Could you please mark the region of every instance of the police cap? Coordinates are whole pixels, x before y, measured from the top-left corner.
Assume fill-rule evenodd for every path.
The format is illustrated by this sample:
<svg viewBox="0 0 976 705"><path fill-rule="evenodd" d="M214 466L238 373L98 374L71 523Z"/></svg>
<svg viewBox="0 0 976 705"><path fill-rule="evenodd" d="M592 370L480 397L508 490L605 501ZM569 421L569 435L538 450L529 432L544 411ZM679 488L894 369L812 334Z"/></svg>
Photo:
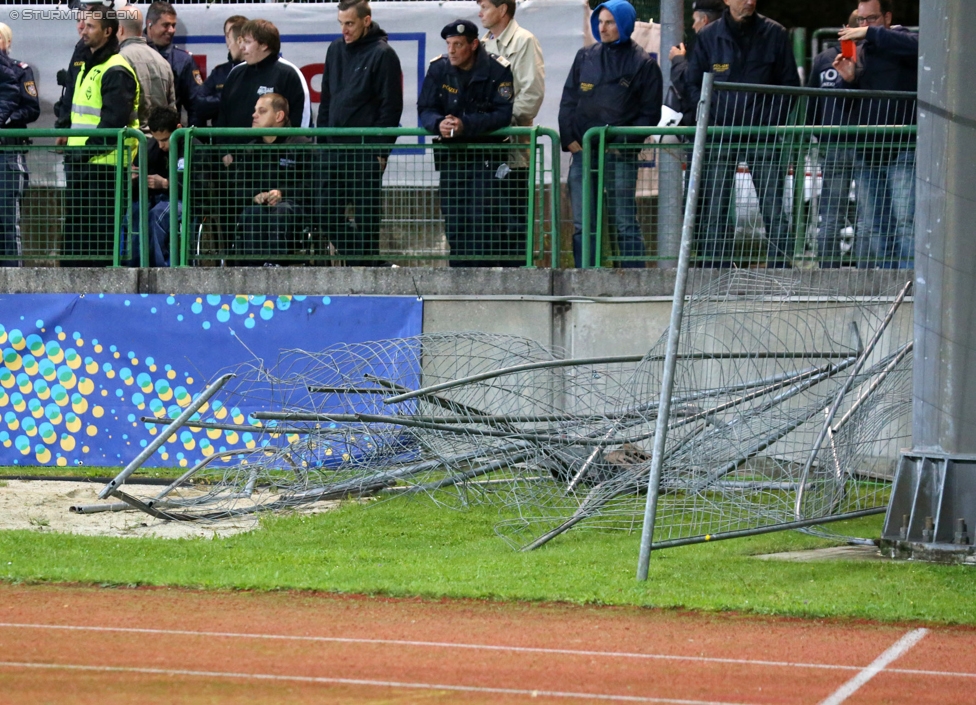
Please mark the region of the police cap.
<svg viewBox="0 0 976 705"><path fill-rule="evenodd" d="M461 19L457 19L443 28L440 35L444 39L457 36L462 36L471 40L479 38L479 31L476 25L472 21Z"/></svg>
<svg viewBox="0 0 976 705"><path fill-rule="evenodd" d="M695 0L692 4L692 11L716 13L722 13L726 6L723 0Z"/></svg>

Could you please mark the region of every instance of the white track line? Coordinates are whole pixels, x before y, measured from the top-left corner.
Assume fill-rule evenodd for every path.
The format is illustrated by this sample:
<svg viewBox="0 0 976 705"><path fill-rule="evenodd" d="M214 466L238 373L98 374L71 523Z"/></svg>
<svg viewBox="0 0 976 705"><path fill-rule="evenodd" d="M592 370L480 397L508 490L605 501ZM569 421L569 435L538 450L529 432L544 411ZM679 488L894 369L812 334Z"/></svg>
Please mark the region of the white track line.
<svg viewBox="0 0 976 705"><path fill-rule="evenodd" d="M601 651L461 643L365 638L309 636L182 630L167 630L163 629L19 623L0 623L0 628L12 628L144 634L162 636L191 636L217 638L277 640L328 643L357 644L472 650L578 656L678 661L799 668L855 671L861 668L857 666L790 662L646 653Z"/></svg>
<svg viewBox="0 0 976 705"><path fill-rule="evenodd" d="M906 634L879 656L870 664L826 699L822 701L819 705L839 705L884 669L887 665L895 660L912 648L928 633L928 629L920 628Z"/></svg>
<svg viewBox="0 0 976 705"><path fill-rule="evenodd" d="M296 676L271 674L204 671L133 667L97 666L74 664L56 664L0 661L0 668L16 668L115 673L128 673L150 675L179 676L304 683L402 688L422 690L444 690L458 692L470 692L491 694L522 695L530 697L554 697L572 699L673 704L678 705L735 705L727 702L705 701L606 694L471 686L448 684L387 681L328 677Z"/></svg>
<svg viewBox="0 0 976 705"><path fill-rule="evenodd" d="M660 660L811 669L854 671L860 671L862 667L849 665L810 663L646 653L563 649L498 645L366 638L311 636L188 630L172 630L153 628L112 627L81 625L58 625L31 623L0 623L0 628L79 631L144 634L162 636L189 636L219 638L273 640L330 643L339 643L489 651L596 657ZM976 673L937 671L914 669L888 669L888 672L911 675L942 676L976 678Z"/></svg>

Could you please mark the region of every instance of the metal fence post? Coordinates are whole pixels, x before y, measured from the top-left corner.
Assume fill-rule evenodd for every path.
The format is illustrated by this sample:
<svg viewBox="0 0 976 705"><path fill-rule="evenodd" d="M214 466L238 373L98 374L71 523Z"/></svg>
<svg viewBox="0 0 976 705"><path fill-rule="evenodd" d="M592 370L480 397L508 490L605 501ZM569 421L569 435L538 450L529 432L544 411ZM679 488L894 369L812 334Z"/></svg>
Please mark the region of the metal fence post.
<svg viewBox="0 0 976 705"><path fill-rule="evenodd" d="M647 578L653 533L670 410L684 301L694 232L699 184L706 141L714 74L705 73L698 112L698 119L693 152L674 292L665 359L648 484L647 498L643 523L637 579L644 582Z"/></svg>

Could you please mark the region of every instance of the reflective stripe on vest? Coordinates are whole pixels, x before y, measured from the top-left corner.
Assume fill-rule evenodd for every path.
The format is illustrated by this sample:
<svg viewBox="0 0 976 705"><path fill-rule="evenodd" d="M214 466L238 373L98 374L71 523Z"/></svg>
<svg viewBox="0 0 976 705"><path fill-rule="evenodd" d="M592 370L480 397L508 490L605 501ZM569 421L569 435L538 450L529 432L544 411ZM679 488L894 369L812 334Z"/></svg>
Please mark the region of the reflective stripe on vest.
<svg viewBox="0 0 976 705"><path fill-rule="evenodd" d="M127 126L135 129L139 128L137 113L141 90L137 76L129 63L119 54L114 54L105 61L84 74L80 71L76 81L71 110L71 128L84 129L96 128L101 121L102 103L102 78L107 71L116 66L125 68L133 77L137 86L131 121ZM109 152L96 155L88 160L93 164L115 165L117 149L113 149ZM125 166L130 165L138 145L136 138L128 138L124 141L127 147L125 155ZM68 146L78 146L87 144L89 138L69 136Z"/></svg>

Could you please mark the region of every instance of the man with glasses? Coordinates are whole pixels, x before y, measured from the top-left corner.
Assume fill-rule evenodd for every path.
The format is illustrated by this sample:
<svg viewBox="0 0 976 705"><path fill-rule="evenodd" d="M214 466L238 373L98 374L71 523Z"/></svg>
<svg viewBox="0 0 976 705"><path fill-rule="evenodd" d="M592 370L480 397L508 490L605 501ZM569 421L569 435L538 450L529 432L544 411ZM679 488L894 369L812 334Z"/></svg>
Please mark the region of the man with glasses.
<svg viewBox="0 0 976 705"><path fill-rule="evenodd" d="M889 141L871 140L872 146L860 153L856 172L857 198L856 252L860 267L906 268L912 266L914 253L915 169L914 139L894 137ZM858 3L857 27L841 29L840 38L859 42L856 61L839 55L833 65L850 88L883 91L917 91L918 35L900 26L892 26L892 0L871 0ZM916 125L915 99L866 99L853 116L856 125Z"/></svg>

